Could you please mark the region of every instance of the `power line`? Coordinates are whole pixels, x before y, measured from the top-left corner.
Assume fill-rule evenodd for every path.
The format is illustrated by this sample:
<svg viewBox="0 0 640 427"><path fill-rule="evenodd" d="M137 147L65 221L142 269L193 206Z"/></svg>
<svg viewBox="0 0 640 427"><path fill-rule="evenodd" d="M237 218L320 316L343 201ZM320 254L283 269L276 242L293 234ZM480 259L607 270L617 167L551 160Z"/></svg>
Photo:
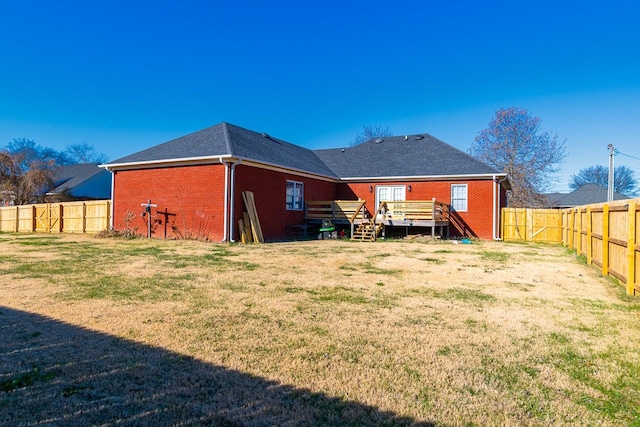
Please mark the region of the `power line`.
<svg viewBox="0 0 640 427"><path fill-rule="evenodd" d="M637 160L640 160L640 158L623 153L617 150L615 150L617 155L618 154Z"/></svg>

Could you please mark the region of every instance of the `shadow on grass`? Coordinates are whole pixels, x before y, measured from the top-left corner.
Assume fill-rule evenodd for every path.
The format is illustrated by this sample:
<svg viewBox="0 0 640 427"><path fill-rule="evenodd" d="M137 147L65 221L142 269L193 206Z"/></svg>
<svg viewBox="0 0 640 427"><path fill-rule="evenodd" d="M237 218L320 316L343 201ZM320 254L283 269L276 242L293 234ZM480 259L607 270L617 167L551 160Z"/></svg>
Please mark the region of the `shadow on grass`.
<svg viewBox="0 0 640 427"><path fill-rule="evenodd" d="M420 422L369 406L282 384L220 366L205 363L189 357L93 331L45 317L0 306L0 425L159 425L409 425L432 426L432 422Z"/></svg>

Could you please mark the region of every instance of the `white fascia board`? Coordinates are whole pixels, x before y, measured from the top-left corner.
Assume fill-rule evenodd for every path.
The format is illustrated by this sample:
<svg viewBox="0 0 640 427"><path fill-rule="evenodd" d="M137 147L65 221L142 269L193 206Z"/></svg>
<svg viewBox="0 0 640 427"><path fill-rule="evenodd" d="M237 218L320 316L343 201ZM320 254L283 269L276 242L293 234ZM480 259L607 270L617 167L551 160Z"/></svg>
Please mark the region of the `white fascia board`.
<svg viewBox="0 0 640 427"><path fill-rule="evenodd" d="M287 168L279 165L237 156L227 155L219 155L217 156L208 156L188 158L158 160L141 162L134 162L107 164L99 165L99 167L103 167L110 171L113 170L124 170L147 169L161 167L195 165L215 163L219 163L223 160L230 162L241 160L241 164L254 167L286 173L294 174L300 176L332 182L339 182L339 179L335 177L312 173L303 170L292 168Z"/></svg>
<svg viewBox="0 0 640 427"><path fill-rule="evenodd" d="M182 158L165 159L146 161L104 164L98 165L100 167L106 168L107 170L130 169L146 169L155 167L178 166L198 164L217 163L221 163L221 159L228 159L231 161L238 158L231 155L226 154L224 155L218 155Z"/></svg>
<svg viewBox="0 0 640 427"><path fill-rule="evenodd" d="M315 179L331 182L340 182L339 178L332 176L317 174L306 171L300 169L292 168L287 168L279 165L261 161L256 161L251 159L245 158L241 158L242 162L241 164L246 166L250 166L263 169L275 171L277 172L293 174L299 176Z"/></svg>
<svg viewBox="0 0 640 427"><path fill-rule="evenodd" d="M493 179L498 177L502 178L506 177L507 173L497 173L493 174L478 174L456 175L446 175L424 176L397 176L375 177L345 177L341 178L341 181L346 182L361 182L396 181L430 181L457 180L455 181L464 180Z"/></svg>

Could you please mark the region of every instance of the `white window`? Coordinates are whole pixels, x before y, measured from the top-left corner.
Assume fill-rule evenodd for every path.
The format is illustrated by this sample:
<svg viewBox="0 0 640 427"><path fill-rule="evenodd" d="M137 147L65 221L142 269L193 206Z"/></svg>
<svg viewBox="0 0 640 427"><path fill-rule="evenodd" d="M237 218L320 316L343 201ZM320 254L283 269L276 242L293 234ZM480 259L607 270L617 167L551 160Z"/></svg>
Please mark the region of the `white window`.
<svg viewBox="0 0 640 427"><path fill-rule="evenodd" d="M461 212L466 212L468 207L468 191L467 184L455 184L451 186L451 206L453 210Z"/></svg>
<svg viewBox="0 0 640 427"><path fill-rule="evenodd" d="M286 192L286 210L303 210L304 206L304 184L301 182L291 181L287 181Z"/></svg>

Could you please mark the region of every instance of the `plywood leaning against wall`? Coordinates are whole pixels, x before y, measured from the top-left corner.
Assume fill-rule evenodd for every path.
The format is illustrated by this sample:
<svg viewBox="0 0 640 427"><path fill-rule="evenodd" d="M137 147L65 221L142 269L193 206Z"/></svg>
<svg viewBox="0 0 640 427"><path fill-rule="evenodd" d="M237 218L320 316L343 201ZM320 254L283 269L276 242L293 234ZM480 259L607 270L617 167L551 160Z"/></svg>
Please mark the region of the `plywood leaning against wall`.
<svg viewBox="0 0 640 427"><path fill-rule="evenodd" d="M97 233L110 228L111 200L99 200L97 201L87 201L0 207L0 232L28 232L51 233Z"/></svg>

